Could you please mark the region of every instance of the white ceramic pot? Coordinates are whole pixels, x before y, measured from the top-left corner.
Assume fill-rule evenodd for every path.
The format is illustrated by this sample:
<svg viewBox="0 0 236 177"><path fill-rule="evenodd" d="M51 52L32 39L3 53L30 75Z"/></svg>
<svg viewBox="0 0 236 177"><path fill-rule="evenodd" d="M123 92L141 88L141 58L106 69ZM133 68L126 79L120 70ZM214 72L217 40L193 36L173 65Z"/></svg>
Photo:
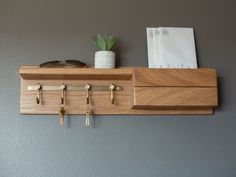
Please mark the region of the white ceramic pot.
<svg viewBox="0 0 236 177"><path fill-rule="evenodd" d="M115 68L115 53L112 51L99 51L95 52L95 68Z"/></svg>

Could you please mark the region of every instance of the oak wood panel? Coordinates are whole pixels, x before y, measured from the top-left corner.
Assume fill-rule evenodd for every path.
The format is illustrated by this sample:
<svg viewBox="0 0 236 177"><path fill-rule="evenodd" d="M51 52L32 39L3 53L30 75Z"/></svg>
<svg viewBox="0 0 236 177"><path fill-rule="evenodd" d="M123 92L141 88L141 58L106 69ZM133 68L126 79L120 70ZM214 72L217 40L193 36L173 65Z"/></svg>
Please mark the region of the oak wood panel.
<svg viewBox="0 0 236 177"><path fill-rule="evenodd" d="M21 77L25 79L32 80L78 80L76 79L82 80L86 79L87 80L110 80L108 79L115 80L130 80L132 76L132 70L131 68L111 69L104 69L84 68L41 68L33 66L31 68L30 66L26 67L22 66L19 70Z"/></svg>
<svg viewBox="0 0 236 177"><path fill-rule="evenodd" d="M141 109L137 110L133 109L130 109L130 101L129 95L120 95L117 97L115 97L115 103L113 106L110 101L110 95L92 95L91 100L91 105L93 114L101 114L105 115L108 114L112 115L129 114L212 114L212 108L191 108L187 109L181 108L182 109L170 108L172 109L166 108L160 108L155 110ZM48 94L50 95L44 94L43 97L43 103L38 106L35 102L35 95L22 95L21 105L20 109L22 114L59 114L60 106L60 94L56 95ZM66 97L66 101L65 108L66 114L85 114L86 108L85 95L70 95Z"/></svg>
<svg viewBox="0 0 236 177"><path fill-rule="evenodd" d="M114 93L115 101L114 105L111 104L110 99L110 93L107 91L101 91L97 92L95 91L91 91L91 103L92 109L94 114L116 114L114 115L123 114L212 114L212 108L191 108L187 109L181 108L182 109L170 108L159 108L155 110L143 109L136 110L131 108L130 98L133 94L130 90L130 81L119 81L115 80L111 81L92 81L90 79L90 83L97 84L110 84L112 81L115 84L120 85L125 89L122 91L118 91ZM27 88L28 85L34 85L41 81L40 83L46 84L58 84L58 81L54 80L50 81L46 80L25 80L21 79L21 87L20 110L21 114L58 114L60 106L61 91L43 91L41 95L41 100L42 102L38 105L35 100L36 96L36 91L28 91ZM67 91L66 94L65 106L66 114L84 114L86 110L86 93L82 91ZM63 80L59 82L73 85L74 84L85 84L88 82L85 80L80 81L68 80Z"/></svg>
<svg viewBox="0 0 236 177"><path fill-rule="evenodd" d="M133 85L136 86L167 86L165 87L174 86L179 86L188 87L192 86L201 87L217 87L217 81L216 70L214 69L158 69L140 68L136 68L134 69L133 70Z"/></svg>
<svg viewBox="0 0 236 177"><path fill-rule="evenodd" d="M133 107L131 108L142 108L171 107L213 107L217 106L218 102L217 95L217 89L213 87L212 88L188 87L134 87Z"/></svg>
<svg viewBox="0 0 236 177"><path fill-rule="evenodd" d="M84 85L88 83L94 85L110 85L111 83L124 87L123 91L115 91L115 103L113 106L110 101L110 91L91 91L91 106L94 114L113 114L117 115L122 114L213 114L213 106L217 105L216 72L212 69L188 70L158 69L136 68L104 69L95 69L89 68L85 69L71 68L41 68L33 66L29 66L20 68L21 79L20 112L23 114L58 114L60 107L60 103L61 91L43 91L41 97L43 102L39 105L36 104L36 91L28 91L27 86L39 83L45 85L60 85L63 83L70 85ZM86 91L66 91L66 104L65 106L66 114L85 114L86 106ZM202 95L206 94L205 100L201 97L192 100L187 97L185 99L179 100L179 95L193 95L197 93L197 95ZM162 103L166 103L166 105L155 105L156 103L149 100L147 96L153 93L158 99L162 99ZM168 86L183 86L174 91L163 92L158 86L163 84L165 89ZM180 92L182 88L196 89L201 86L207 89L213 89L208 93L199 90ZM215 104L208 104L211 99L215 99ZM153 90L151 91L143 91L144 87ZM141 86L134 89L132 84ZM174 103L170 98L175 98ZM143 100L148 101L143 104ZM185 78L181 78L187 75L189 75ZM192 74L192 82L190 76ZM181 102L181 106L177 105Z"/></svg>

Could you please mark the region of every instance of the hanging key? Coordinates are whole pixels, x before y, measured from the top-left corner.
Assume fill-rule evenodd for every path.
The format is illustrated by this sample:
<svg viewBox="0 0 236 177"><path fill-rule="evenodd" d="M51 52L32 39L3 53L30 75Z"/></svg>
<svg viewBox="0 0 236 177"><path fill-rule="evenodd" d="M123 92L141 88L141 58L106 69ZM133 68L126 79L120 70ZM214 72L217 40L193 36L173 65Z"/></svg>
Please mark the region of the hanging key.
<svg viewBox="0 0 236 177"><path fill-rule="evenodd" d="M88 104L87 107L87 108L85 116L85 125L86 127L90 127L90 128L94 127L94 120L92 115L92 111L90 107L89 106Z"/></svg>
<svg viewBox="0 0 236 177"><path fill-rule="evenodd" d="M61 107L59 114L60 112L60 126L62 126L63 128L64 124L64 119L65 111L64 107Z"/></svg>
<svg viewBox="0 0 236 177"><path fill-rule="evenodd" d="M36 103L39 104L40 102L40 92L41 88L42 88L40 84L38 83L36 87L37 91L36 96Z"/></svg>
<svg viewBox="0 0 236 177"><path fill-rule="evenodd" d="M91 116L89 111L87 111L85 117L86 115L85 120L85 125L86 127L90 127L91 125Z"/></svg>
<svg viewBox="0 0 236 177"><path fill-rule="evenodd" d="M66 86L63 82L63 85L61 87L62 92L61 99L61 105L64 105L65 103L65 94Z"/></svg>
<svg viewBox="0 0 236 177"><path fill-rule="evenodd" d="M90 102L90 93L91 85L90 84L86 84L85 88L86 92L86 103L89 104Z"/></svg>
<svg viewBox="0 0 236 177"><path fill-rule="evenodd" d="M111 97L111 104L114 104L114 95L115 85L111 84L109 88Z"/></svg>

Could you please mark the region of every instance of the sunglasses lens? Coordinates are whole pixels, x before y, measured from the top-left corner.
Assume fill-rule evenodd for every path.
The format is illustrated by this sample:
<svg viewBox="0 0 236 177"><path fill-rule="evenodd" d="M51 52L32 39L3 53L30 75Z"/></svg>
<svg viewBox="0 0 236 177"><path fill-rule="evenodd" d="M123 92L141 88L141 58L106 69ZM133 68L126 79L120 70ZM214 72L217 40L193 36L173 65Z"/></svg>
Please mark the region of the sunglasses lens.
<svg viewBox="0 0 236 177"><path fill-rule="evenodd" d="M78 60L68 60L64 61L67 62L65 63L74 67L83 67L88 66L86 64Z"/></svg>
<svg viewBox="0 0 236 177"><path fill-rule="evenodd" d="M45 68L53 67L59 64L61 62L57 60L53 60L55 61L51 61L45 62L39 65L40 67Z"/></svg>
<svg viewBox="0 0 236 177"><path fill-rule="evenodd" d="M64 60L66 61L52 60L54 61L50 61L40 64L39 66L42 68L59 68L70 67L68 68L72 67L70 68L74 67L83 68L81 67L86 67L88 66L84 63L78 60Z"/></svg>

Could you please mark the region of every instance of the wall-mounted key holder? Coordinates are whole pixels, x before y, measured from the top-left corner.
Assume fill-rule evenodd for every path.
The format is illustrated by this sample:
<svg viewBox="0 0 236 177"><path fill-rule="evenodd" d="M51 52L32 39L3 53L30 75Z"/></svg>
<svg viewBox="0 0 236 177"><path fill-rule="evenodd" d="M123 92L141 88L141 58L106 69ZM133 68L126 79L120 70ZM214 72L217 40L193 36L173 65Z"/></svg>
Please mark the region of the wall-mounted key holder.
<svg viewBox="0 0 236 177"><path fill-rule="evenodd" d="M33 66L20 68L21 82L21 88L20 111L23 114L58 114L63 104L64 114L80 114L85 115L88 109L88 104L93 115L100 114L213 114L213 108L218 105L217 86L217 77L215 69L159 69L137 68L97 69L88 68L84 69L78 68L41 68Z"/></svg>
<svg viewBox="0 0 236 177"><path fill-rule="evenodd" d="M113 84L109 85L93 85L89 84L83 85L65 85L64 83L61 85L45 85L37 83L39 84L35 85L29 85L27 88L28 91L39 91L37 90L46 91L63 91L62 94L63 95L65 94L65 91L86 91L88 97L90 91L122 91L123 89L123 87L122 86L118 86ZM64 96L62 96L63 99Z"/></svg>

